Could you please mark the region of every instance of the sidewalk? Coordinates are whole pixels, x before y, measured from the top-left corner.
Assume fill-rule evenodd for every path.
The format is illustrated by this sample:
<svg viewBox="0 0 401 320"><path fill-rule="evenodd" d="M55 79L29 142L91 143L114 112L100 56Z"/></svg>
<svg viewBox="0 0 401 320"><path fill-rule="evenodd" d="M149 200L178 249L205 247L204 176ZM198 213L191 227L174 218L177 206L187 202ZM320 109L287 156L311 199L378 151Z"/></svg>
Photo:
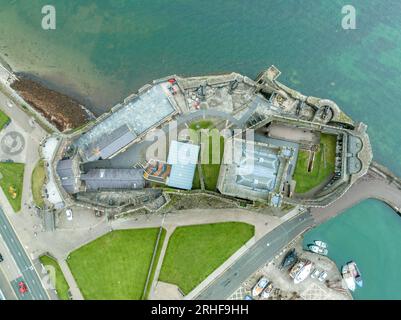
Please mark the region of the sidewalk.
<svg viewBox="0 0 401 320"><path fill-rule="evenodd" d="M72 296L73 300L84 300L84 298L80 291L80 290L65 260L59 259L58 258L58 263L70 288L70 292Z"/></svg>
<svg viewBox="0 0 401 320"><path fill-rule="evenodd" d="M169 228L166 232L166 233L163 245L160 254L158 262L156 268L153 280L151 287L149 291L148 298L149 300L153 300L154 294L155 289L157 285L159 276L163 262L164 258L167 248L169 240L171 236L174 231Z"/></svg>

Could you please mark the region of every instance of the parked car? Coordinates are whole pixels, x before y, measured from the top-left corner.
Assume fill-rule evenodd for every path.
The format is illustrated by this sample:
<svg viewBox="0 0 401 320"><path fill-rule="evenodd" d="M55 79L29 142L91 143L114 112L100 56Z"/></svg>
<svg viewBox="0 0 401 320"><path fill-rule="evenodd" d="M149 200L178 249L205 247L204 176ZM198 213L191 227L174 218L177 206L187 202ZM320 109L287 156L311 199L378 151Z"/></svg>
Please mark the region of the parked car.
<svg viewBox="0 0 401 320"><path fill-rule="evenodd" d="M318 279L318 280L322 282L326 279L328 275L326 271L323 271L320 275Z"/></svg>
<svg viewBox="0 0 401 320"><path fill-rule="evenodd" d="M26 285L23 281L22 281L18 283L19 288L19 292L22 294L26 293L27 291L28 293L28 289Z"/></svg>
<svg viewBox="0 0 401 320"><path fill-rule="evenodd" d="M73 214L72 209L67 209L66 212L67 220L70 221L73 219Z"/></svg>
<svg viewBox="0 0 401 320"><path fill-rule="evenodd" d="M4 259L1 253L0 254L0 263L4 261Z"/></svg>

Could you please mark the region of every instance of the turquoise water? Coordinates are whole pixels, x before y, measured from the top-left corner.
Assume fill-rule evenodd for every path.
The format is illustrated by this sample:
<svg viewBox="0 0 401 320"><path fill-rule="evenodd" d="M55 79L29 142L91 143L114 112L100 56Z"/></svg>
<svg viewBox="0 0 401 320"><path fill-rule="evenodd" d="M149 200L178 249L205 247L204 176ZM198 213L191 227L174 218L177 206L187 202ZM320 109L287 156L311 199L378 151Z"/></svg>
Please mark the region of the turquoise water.
<svg viewBox="0 0 401 320"><path fill-rule="evenodd" d="M0 0L0 53L7 61L18 66L18 70L38 75L66 91L80 96L98 115L147 82L171 74L194 75L235 71L254 77L263 69L274 63L283 71L282 81L306 94L334 99L351 116L368 124L376 159L401 175L401 154L398 150L401 140L399 125L401 121L401 16L401 0L380 1L322 0L288 1L260 0L245 1L239 0L198 1L192 0L124 0L89 0L75 1L53 0L57 14L57 30L47 31L41 29L41 8L49 1ZM357 30L345 30L341 29L342 7L346 4L354 4L357 15Z"/></svg>
<svg viewBox="0 0 401 320"><path fill-rule="evenodd" d="M322 240L328 243L329 249L329 256L339 268L347 262L353 260L357 263L363 278L364 284L362 288L357 288L353 294L354 299L401 299L401 274L400 270L401 260L400 250L401 246L401 218L388 206L377 200L367 200L344 213L310 231L304 237L304 247L316 240Z"/></svg>
<svg viewBox="0 0 401 320"><path fill-rule="evenodd" d="M76 1L52 0L57 12L57 28L54 32L41 30L41 9L49 0L0 0L0 55L18 71L26 72L45 80L52 87L73 95L89 106L95 113L100 114L147 82L170 74L195 75L236 71L253 78L262 70L274 63L282 72L281 81L306 94L335 100L341 108L356 120L368 123L375 158L401 176L400 128L401 114L401 0L380 1L322 0L212 0L208 1L182 0L98 0L84 0ZM400 263L401 256L392 244L397 243L396 232L400 233L400 219L379 203L369 201L358 206L337 219L317 230L326 232L339 264L351 257L358 261L364 274L366 287L355 293L356 298L383 297L400 297L399 293L387 292L399 278L398 270L388 269ZM345 30L341 29L342 7L346 4L354 4L357 15L357 30ZM376 259L365 260L368 254ZM369 241L369 246L364 245L364 240ZM382 273L377 270L392 271Z"/></svg>

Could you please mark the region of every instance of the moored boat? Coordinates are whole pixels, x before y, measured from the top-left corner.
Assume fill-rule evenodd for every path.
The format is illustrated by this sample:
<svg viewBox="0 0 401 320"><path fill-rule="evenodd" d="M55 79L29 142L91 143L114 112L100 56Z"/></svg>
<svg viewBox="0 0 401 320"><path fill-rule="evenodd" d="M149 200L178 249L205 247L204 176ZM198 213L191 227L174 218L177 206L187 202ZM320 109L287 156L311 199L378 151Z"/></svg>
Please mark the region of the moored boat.
<svg viewBox="0 0 401 320"><path fill-rule="evenodd" d="M327 243L320 240L315 240L314 243L315 245L322 248L327 249L328 247Z"/></svg>
<svg viewBox="0 0 401 320"><path fill-rule="evenodd" d="M293 266L296 262L297 258L297 255L295 249L291 249L285 256L283 259L280 267L283 269L284 268L289 268Z"/></svg>
<svg viewBox="0 0 401 320"><path fill-rule="evenodd" d="M274 283L270 282L269 283L265 289L263 291L261 295L262 298L265 299L269 298L271 293L272 292L274 287L273 288L273 284Z"/></svg>
<svg viewBox="0 0 401 320"><path fill-rule="evenodd" d="M305 263L305 264L300 270L297 274L294 279L294 284L297 284L305 280L310 274L313 268L313 263L310 261L309 261Z"/></svg>
<svg viewBox="0 0 401 320"><path fill-rule="evenodd" d="M252 290L252 295L255 297L259 296L266 287L268 285L269 281L265 277L261 277L258 282L254 287Z"/></svg>
<svg viewBox="0 0 401 320"><path fill-rule="evenodd" d="M326 255L328 254L328 250L325 248L315 245L309 245L308 247L310 251L311 251L318 254L322 255Z"/></svg>
<svg viewBox="0 0 401 320"><path fill-rule="evenodd" d="M348 289L352 291L355 291L356 287L356 284L355 279L350 269L348 264L345 264L342 268L342 270L341 270L343 278Z"/></svg>
<svg viewBox="0 0 401 320"><path fill-rule="evenodd" d="M363 282L361 274L357 265L354 261L352 261L348 263L348 267L354 278L356 284L360 287L364 286L363 285Z"/></svg>
<svg viewBox="0 0 401 320"><path fill-rule="evenodd" d="M304 266L306 263L306 261L302 260L299 261L294 265L289 274L291 278L293 278L294 279L298 273Z"/></svg>

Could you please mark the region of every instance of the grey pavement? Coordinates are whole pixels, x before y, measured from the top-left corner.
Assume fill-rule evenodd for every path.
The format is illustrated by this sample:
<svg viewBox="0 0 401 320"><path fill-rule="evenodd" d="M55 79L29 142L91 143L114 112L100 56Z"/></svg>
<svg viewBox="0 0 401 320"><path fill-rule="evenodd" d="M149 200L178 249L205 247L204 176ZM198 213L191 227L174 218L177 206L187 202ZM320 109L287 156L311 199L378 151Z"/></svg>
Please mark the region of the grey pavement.
<svg viewBox="0 0 401 320"><path fill-rule="evenodd" d="M0 233L3 239L12 255L21 275L19 279L12 282L13 288L17 296L21 299L44 300L48 300L48 296L47 293L43 287L41 281L24 249L16 235L11 225L2 209L0 207ZM21 295L18 290L18 283L20 280L25 282L29 291L26 295Z"/></svg>
<svg viewBox="0 0 401 320"><path fill-rule="evenodd" d="M0 301L1 299L10 300L16 300L16 297L14 292L13 291L9 281L7 279L0 267Z"/></svg>
<svg viewBox="0 0 401 320"><path fill-rule="evenodd" d="M268 262L286 245L297 236L313 225L314 221L309 212L305 212L290 220L286 221L264 236L259 240L229 268L197 297L198 300L209 300L226 299L250 276L261 267Z"/></svg>

